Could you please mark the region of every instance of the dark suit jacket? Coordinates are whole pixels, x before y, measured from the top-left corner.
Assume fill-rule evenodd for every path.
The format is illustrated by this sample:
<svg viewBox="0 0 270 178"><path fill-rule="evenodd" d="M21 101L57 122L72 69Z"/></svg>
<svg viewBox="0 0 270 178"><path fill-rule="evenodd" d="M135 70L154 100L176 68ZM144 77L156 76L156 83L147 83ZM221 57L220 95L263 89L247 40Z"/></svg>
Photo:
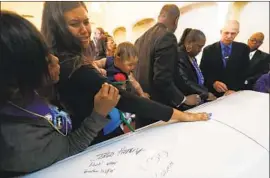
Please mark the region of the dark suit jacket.
<svg viewBox="0 0 270 178"><path fill-rule="evenodd" d="M175 84L176 70L176 66L178 58L177 49L177 40L174 34L168 31L165 25L160 23L157 23L142 35L135 43L137 49L139 54L139 62L136 69L135 74L138 81L141 85L144 91L149 93L152 99L161 103L175 107L183 102L184 96L181 91L177 88Z"/></svg>
<svg viewBox="0 0 270 178"><path fill-rule="evenodd" d="M268 54L259 50L257 50L252 58L250 62L250 66L249 66L247 82L245 89L247 89L252 90L254 85L259 77L266 73L268 73L270 69L270 54Z"/></svg>
<svg viewBox="0 0 270 178"><path fill-rule="evenodd" d="M208 97L208 89L205 87L198 84L198 79L196 71L192 64L184 47L179 47L178 49L179 59L178 57L177 70L176 85L185 95L198 94L201 96L202 100L206 100Z"/></svg>
<svg viewBox="0 0 270 178"><path fill-rule="evenodd" d="M222 54L220 42L217 42L204 48L202 57L200 67L205 78L205 85L214 95L222 97L223 93L219 93L214 90L213 85L215 81L221 81L227 85L228 89L237 91L244 88L244 82L246 77L249 64L249 48L246 44L237 42L232 42L232 49L231 54L227 60L226 67L225 69L223 66Z"/></svg>
<svg viewBox="0 0 270 178"><path fill-rule="evenodd" d="M101 39L96 42L95 50L96 54L95 59L98 60L106 57L106 45L107 47L106 42L106 40L105 39Z"/></svg>

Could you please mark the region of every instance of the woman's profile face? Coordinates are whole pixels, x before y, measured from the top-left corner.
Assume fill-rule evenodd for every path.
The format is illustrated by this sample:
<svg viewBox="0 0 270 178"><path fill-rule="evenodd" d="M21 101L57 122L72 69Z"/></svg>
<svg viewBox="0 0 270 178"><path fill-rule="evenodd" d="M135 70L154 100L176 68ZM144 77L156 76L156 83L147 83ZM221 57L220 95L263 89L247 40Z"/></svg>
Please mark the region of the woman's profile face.
<svg viewBox="0 0 270 178"><path fill-rule="evenodd" d="M205 39L201 39L192 43L192 49L190 53L190 54L192 57L196 57L201 51L205 44L206 40Z"/></svg>
<svg viewBox="0 0 270 178"><path fill-rule="evenodd" d="M83 6L80 6L64 13L64 18L68 28L72 35L78 39L79 39L84 48L87 48L89 44L91 35L91 28L88 16L88 12L87 11Z"/></svg>

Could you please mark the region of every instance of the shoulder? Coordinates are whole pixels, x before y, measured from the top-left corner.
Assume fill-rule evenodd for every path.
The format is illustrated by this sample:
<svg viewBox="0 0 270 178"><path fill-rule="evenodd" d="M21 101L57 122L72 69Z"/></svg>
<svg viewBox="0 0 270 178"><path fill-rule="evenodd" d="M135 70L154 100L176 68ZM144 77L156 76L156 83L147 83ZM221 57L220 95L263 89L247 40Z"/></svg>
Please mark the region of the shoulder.
<svg viewBox="0 0 270 178"><path fill-rule="evenodd" d="M59 154L58 150L64 151L66 146L62 144L65 142L65 137L56 137L60 134L44 119L33 119L25 117L11 116L6 116L0 115L0 122L1 128L0 137L4 139L0 139L1 151L7 155L12 155L12 157L6 156L0 153L0 158L1 168L8 170L12 169L16 172L26 171L31 172L43 168L47 165L51 164L52 160L56 160L58 156L63 156ZM42 154L42 159L38 163L36 159ZM8 122L5 122L1 119L8 119ZM26 150L31 150L30 152ZM36 164L32 163L36 162ZM36 149L41 148L43 149Z"/></svg>
<svg viewBox="0 0 270 178"><path fill-rule="evenodd" d="M208 45L205 47L204 48L203 52L214 51L212 50L217 50L220 44L218 43L220 42L216 42L214 43L213 43L209 45Z"/></svg>
<svg viewBox="0 0 270 178"><path fill-rule="evenodd" d="M89 65L81 65L75 72L74 70L74 75L78 77L89 78L94 78L92 77L96 78L94 77L101 78L98 76L102 76L98 74L100 74L93 66Z"/></svg>
<svg viewBox="0 0 270 178"><path fill-rule="evenodd" d="M58 57L60 66L62 67L60 69L61 71L65 69L66 70L70 69L71 67L72 69L75 64L76 62L77 64L81 57L79 56L81 55L74 55L66 54L62 54L60 55L55 55Z"/></svg>
<svg viewBox="0 0 270 178"><path fill-rule="evenodd" d="M167 31L167 29L165 25L160 23L158 23L156 24L147 31L146 32L145 34L148 35L146 34L150 34L154 36L160 36L164 35Z"/></svg>
<svg viewBox="0 0 270 178"><path fill-rule="evenodd" d="M270 73L265 73L267 74L263 74L261 77L261 78L266 79L268 80L270 77Z"/></svg>
<svg viewBox="0 0 270 178"><path fill-rule="evenodd" d="M265 83L269 83L270 75L270 73L265 73L267 74L264 74L261 76L259 78L256 82L258 84Z"/></svg>
<svg viewBox="0 0 270 178"><path fill-rule="evenodd" d="M68 79L73 72L77 70L77 69L80 64L80 58L78 55L77 57L75 56L60 55L58 55L60 56L56 56L59 58L60 68L60 82L61 82Z"/></svg>
<svg viewBox="0 0 270 178"><path fill-rule="evenodd" d="M177 48L177 40L174 34L168 31L163 31L165 32L159 35L161 36L157 37L157 39L155 43L155 47L158 49L162 48L160 49L166 48L173 47Z"/></svg>
<svg viewBox="0 0 270 178"><path fill-rule="evenodd" d="M135 45L139 45L141 42L147 40L145 39L150 40L154 40L152 39L156 36L152 34L154 34L158 31L156 30L159 29L158 24L155 24L154 26L150 28L145 32L135 41Z"/></svg>
<svg viewBox="0 0 270 178"><path fill-rule="evenodd" d="M1 136L4 137L5 135L9 135L9 137L14 137L14 140L12 139L9 140L9 143L18 141L23 138L32 139L37 141L39 139L37 135L49 135L47 134L56 131L50 126L49 122L44 119L36 119L29 116L20 116L12 115L0 114L0 123L2 132L0 132ZM29 134L31 130L35 132L35 134ZM46 140L44 136L43 141ZM13 131L16 130L16 132ZM45 142L44 145L46 145ZM4 132L5 134L2 133ZM50 137L45 137L48 138Z"/></svg>
<svg viewBox="0 0 270 178"><path fill-rule="evenodd" d="M171 42L176 42L177 44L177 40L175 35L174 34L174 33L168 31L164 32L164 33L161 39L166 40L173 41Z"/></svg>
<svg viewBox="0 0 270 178"><path fill-rule="evenodd" d="M249 45L244 44L246 43L238 42L233 42L233 44L236 48L244 50L249 52L250 50L248 46Z"/></svg>
<svg viewBox="0 0 270 178"><path fill-rule="evenodd" d="M93 66L87 65L82 65L76 69L68 76L70 78L68 78L70 82L69 81L69 86L74 88L79 87L89 86L94 87L101 85L105 82L106 82L106 78L103 77ZM60 85L61 83L61 74L60 76Z"/></svg>
<svg viewBox="0 0 270 178"><path fill-rule="evenodd" d="M265 58L270 58L270 54L262 51L261 50L257 50L259 54Z"/></svg>
<svg viewBox="0 0 270 178"><path fill-rule="evenodd" d="M185 51L184 47L178 47L178 57L180 61L182 61L186 59L187 58L188 58L187 52Z"/></svg>

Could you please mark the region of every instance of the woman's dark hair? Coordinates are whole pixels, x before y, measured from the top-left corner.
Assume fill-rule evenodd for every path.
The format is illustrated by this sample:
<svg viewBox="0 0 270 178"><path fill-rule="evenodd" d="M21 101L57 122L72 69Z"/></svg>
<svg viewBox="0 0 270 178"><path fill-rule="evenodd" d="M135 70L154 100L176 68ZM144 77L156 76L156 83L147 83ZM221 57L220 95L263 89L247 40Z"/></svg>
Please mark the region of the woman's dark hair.
<svg viewBox="0 0 270 178"><path fill-rule="evenodd" d="M1 26L0 31L1 36L0 41L1 50L0 67L0 106L4 104L8 101L15 97L18 97L14 95L20 95L19 99L20 98L25 99L30 97L28 96L33 96L34 91L39 88L45 83L45 79L49 79L48 62L48 58L49 52L44 40L40 32L36 29L34 25L27 20L20 16L12 12L6 11L1 10L0 25Z"/></svg>
<svg viewBox="0 0 270 178"><path fill-rule="evenodd" d="M183 46L186 43L195 42L206 38L203 32L197 29L186 28L183 33L178 44L179 47Z"/></svg>
<svg viewBox="0 0 270 178"><path fill-rule="evenodd" d="M179 47L183 45L184 45L184 44L186 37L188 34L192 29L190 28L186 28L183 33L178 44Z"/></svg>
<svg viewBox="0 0 270 178"><path fill-rule="evenodd" d="M41 33L43 34L47 43L49 47L56 55L60 55L68 53L75 56L76 55L80 55L82 51L82 46L79 40L71 34L71 33L68 29L67 25L64 18L64 13L73 9L83 6L87 12L87 8L84 2L74 1L66 2L58 1L56 2L45 2L44 5L42 17Z"/></svg>

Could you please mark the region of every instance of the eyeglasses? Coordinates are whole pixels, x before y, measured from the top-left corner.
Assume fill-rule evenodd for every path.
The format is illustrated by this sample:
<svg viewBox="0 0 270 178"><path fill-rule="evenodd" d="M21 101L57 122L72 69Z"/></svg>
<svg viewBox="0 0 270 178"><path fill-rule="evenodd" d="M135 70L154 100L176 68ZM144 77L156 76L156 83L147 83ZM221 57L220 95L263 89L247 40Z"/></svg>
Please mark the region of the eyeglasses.
<svg viewBox="0 0 270 178"><path fill-rule="evenodd" d="M252 39L248 39L253 43L257 43L255 44L262 43L264 42L262 41L260 41L256 39L250 38Z"/></svg>

